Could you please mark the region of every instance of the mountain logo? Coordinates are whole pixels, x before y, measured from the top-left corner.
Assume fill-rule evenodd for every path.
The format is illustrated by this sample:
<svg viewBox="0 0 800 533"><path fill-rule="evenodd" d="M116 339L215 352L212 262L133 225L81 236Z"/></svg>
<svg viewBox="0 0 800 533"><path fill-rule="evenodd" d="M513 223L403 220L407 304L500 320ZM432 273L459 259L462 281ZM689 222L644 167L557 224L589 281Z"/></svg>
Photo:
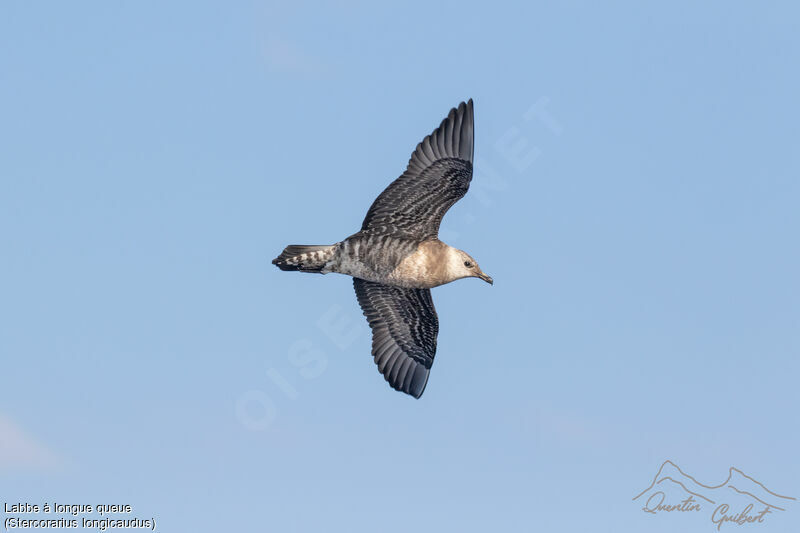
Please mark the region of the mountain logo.
<svg viewBox="0 0 800 533"><path fill-rule="evenodd" d="M727 479L719 485L705 485L685 472L672 461L667 460L661 466L649 486L632 499L642 504L641 511L654 515L665 513L679 513L707 515L719 531L724 524L745 525L764 523L772 513L784 512L795 502L796 498L779 494L769 489L763 484L735 467L730 467Z"/></svg>

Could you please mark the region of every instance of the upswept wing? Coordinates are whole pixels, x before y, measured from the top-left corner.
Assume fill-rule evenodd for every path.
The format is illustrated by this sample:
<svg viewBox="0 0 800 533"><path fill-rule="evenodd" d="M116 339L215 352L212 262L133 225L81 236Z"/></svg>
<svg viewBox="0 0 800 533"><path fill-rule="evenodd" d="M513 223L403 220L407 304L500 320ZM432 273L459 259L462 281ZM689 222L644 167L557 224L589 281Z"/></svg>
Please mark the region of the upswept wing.
<svg viewBox="0 0 800 533"><path fill-rule="evenodd" d="M471 183L474 139L473 103L471 99L451 110L440 126L424 139L413 152L405 172L385 189L376 199L370 208L363 222L361 232L378 235L388 235L419 240L423 240L437 237L441 220L450 207L465 195Z"/></svg>

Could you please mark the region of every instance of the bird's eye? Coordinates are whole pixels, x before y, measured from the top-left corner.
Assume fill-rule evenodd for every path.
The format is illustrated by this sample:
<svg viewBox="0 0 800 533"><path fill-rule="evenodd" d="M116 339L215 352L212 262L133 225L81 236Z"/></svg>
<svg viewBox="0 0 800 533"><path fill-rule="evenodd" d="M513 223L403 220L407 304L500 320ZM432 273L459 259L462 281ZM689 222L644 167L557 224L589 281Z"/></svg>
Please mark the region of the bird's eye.
<svg viewBox="0 0 800 533"><path fill-rule="evenodd" d="M465 267L470 268L474 265L469 261L465 261L464 264Z"/></svg>

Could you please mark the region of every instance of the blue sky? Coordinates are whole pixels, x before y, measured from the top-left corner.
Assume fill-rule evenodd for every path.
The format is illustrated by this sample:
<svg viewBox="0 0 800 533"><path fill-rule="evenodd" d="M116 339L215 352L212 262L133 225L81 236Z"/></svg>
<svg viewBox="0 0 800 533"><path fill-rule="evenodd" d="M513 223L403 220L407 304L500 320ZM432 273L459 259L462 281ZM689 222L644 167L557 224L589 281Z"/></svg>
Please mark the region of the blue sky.
<svg viewBox="0 0 800 533"><path fill-rule="evenodd" d="M800 333L800 209L800 127L797 7L791 3L672 2L658 7L635 2L485 3L307 4L240 2L4 2L0 15L0 501L130 504L164 531L712 531L708 518L643 512L631 498L645 488L667 458L700 480L717 485L733 465L780 493L800 498L797 415ZM282 273L268 263L289 243L333 243L356 231L374 196L402 172L412 149L459 101L475 99L476 165L472 190L445 218L441 238L473 255L496 284L465 280L432 291L440 318L439 350L425 394L419 402L390 390L371 362L369 334L347 277ZM770 532L799 530L800 502L762 523L744 527Z"/></svg>

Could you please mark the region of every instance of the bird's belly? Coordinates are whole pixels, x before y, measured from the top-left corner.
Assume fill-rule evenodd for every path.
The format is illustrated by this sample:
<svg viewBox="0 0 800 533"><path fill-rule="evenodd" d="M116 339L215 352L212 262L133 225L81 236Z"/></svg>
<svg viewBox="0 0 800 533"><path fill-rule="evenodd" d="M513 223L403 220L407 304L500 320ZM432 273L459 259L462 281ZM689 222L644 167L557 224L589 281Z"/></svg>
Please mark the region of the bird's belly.
<svg viewBox="0 0 800 533"><path fill-rule="evenodd" d="M331 271L370 281L380 282L380 275L364 263L363 262L346 257L344 257L339 261Z"/></svg>
<svg viewBox="0 0 800 533"><path fill-rule="evenodd" d="M422 278L393 275L389 274L382 283L395 286L406 288L429 289L443 284L428 279Z"/></svg>
<svg viewBox="0 0 800 533"><path fill-rule="evenodd" d="M430 261L420 248L416 252L403 259L386 277L387 283L403 287L414 288L431 288L443 284L432 271Z"/></svg>
<svg viewBox="0 0 800 533"><path fill-rule="evenodd" d="M355 260L350 260L345 258L336 265L335 269L329 271L335 272L378 283L405 288L430 288L439 284L437 283L431 283L430 279L426 278L421 270L404 261L388 274L377 272L362 262Z"/></svg>
<svg viewBox="0 0 800 533"><path fill-rule="evenodd" d="M415 242L356 234L342 242L335 256L322 271L325 272L335 272L378 283L406 288L429 288L441 285L444 281L438 281L440 277L425 246Z"/></svg>

